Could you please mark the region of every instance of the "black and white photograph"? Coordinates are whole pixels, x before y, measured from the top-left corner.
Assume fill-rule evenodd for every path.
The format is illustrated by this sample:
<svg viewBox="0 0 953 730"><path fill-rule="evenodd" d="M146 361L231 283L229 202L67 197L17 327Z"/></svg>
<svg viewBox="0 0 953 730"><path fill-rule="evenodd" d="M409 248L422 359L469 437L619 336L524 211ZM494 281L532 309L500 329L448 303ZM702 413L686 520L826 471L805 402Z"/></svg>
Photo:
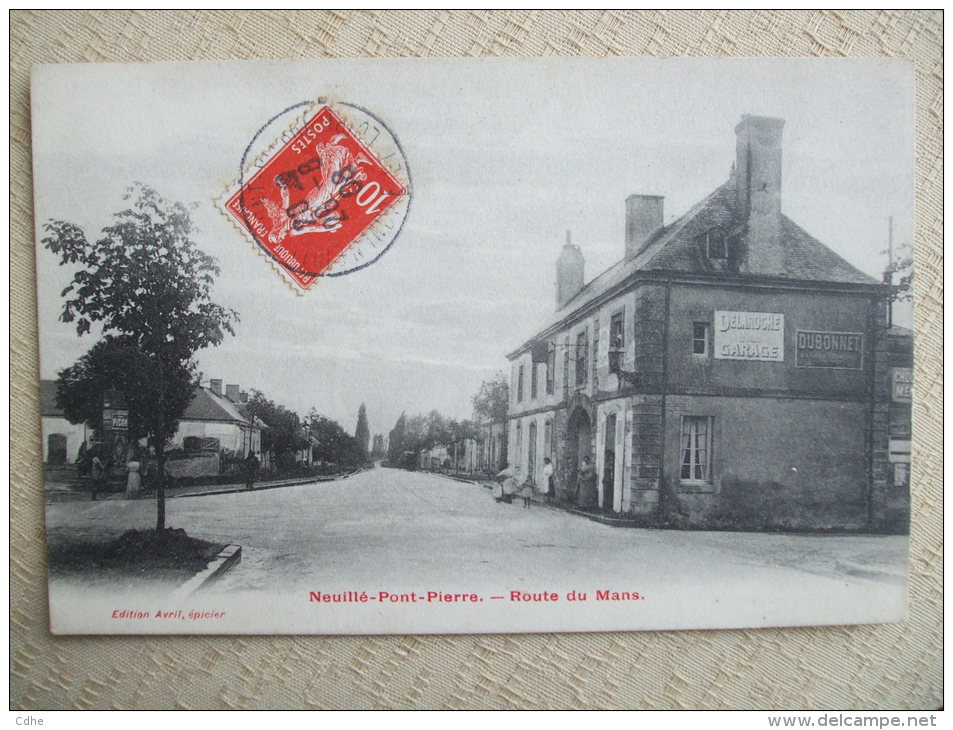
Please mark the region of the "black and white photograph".
<svg viewBox="0 0 953 730"><path fill-rule="evenodd" d="M538 59L335 60L34 66L31 91L40 376L50 627L56 634L435 634L624 631L868 624L903 621L907 612L913 364L914 94L912 65L891 59Z"/></svg>

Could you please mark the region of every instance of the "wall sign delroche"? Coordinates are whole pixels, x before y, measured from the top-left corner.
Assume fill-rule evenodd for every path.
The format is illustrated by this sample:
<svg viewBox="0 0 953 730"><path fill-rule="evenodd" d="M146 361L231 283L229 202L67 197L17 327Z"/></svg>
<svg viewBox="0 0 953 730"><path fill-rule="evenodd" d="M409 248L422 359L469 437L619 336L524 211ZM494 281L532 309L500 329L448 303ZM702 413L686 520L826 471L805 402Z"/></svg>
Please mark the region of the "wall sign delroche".
<svg viewBox="0 0 953 730"><path fill-rule="evenodd" d="M779 313L714 311L714 359L777 362L784 362L784 315ZM795 334L796 367L862 369L863 365L864 337L860 332L832 332L797 330Z"/></svg>
<svg viewBox="0 0 953 730"><path fill-rule="evenodd" d="M714 311L714 359L722 359L755 361L784 362L784 315L779 313L744 312L736 311Z"/></svg>

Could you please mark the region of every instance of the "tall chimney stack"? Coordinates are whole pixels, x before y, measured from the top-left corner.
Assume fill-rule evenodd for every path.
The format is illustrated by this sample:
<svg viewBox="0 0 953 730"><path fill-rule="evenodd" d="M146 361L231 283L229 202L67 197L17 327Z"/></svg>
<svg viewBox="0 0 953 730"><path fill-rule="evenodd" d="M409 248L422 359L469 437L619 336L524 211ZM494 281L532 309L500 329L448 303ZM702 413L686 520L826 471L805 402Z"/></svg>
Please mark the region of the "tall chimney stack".
<svg viewBox="0 0 953 730"><path fill-rule="evenodd" d="M629 259L640 253L644 246L649 240L663 225L663 212L664 196L634 194L629 196L626 201L625 257Z"/></svg>
<svg viewBox="0 0 953 730"><path fill-rule="evenodd" d="M557 272L557 309L561 308L581 290L584 284L584 259L579 247L571 242L571 233L567 231L566 240L556 264Z"/></svg>
<svg viewBox="0 0 953 730"><path fill-rule="evenodd" d="M781 142L784 120L778 118L744 115L736 128L736 170L737 208L742 222L746 227L746 248L740 264L741 272L766 275L782 275L784 271L784 252L781 241L782 146Z"/></svg>
<svg viewBox="0 0 953 730"><path fill-rule="evenodd" d="M226 384L225 389L225 394L227 399L234 403L240 402L240 388L238 384Z"/></svg>
<svg viewBox="0 0 953 730"><path fill-rule="evenodd" d="M213 393L218 396L222 397L222 389L223 381L220 379L210 379L210 388Z"/></svg>

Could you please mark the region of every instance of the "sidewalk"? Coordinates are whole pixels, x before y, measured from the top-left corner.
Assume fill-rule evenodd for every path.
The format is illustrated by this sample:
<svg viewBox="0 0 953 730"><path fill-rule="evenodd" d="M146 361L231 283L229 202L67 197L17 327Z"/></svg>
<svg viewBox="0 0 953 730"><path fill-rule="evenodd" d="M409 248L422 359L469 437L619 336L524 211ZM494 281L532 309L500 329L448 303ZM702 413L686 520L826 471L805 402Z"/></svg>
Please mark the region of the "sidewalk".
<svg viewBox="0 0 953 730"><path fill-rule="evenodd" d="M604 512L600 509L585 509L568 502L554 500L550 501L537 494L532 497L533 504L543 507L547 507L582 517L592 521L613 527L661 530L764 534L800 535L859 535L863 536L882 534L861 528L853 529L806 530L721 528L715 527L686 528L653 524L644 516L638 516ZM488 490L496 490L499 494L499 485L489 479L442 474L441 475L458 482L478 485ZM856 570L858 574L868 569L845 564L844 570ZM887 572L876 567L874 571L879 577ZM519 497L514 496L513 503L520 501Z"/></svg>
<svg viewBox="0 0 953 730"><path fill-rule="evenodd" d="M244 481L238 483L188 486L167 488L165 492L166 498L177 498L227 494L247 491ZM253 491L264 490L304 484L341 480L360 472L362 469L331 475L324 475L255 481L253 487ZM88 489L62 483L50 483L46 489L46 503L72 501L90 501L92 495ZM124 492L99 493L96 500L125 500L129 499ZM155 491L146 491L131 499L155 499Z"/></svg>
<svg viewBox="0 0 953 730"><path fill-rule="evenodd" d="M351 476L363 470L358 469L348 472L344 472L334 475L321 475L283 479L263 480L254 482L252 491L257 491L311 483L337 481ZM170 498L217 495L249 491L243 482L231 484L178 487L166 490L166 496ZM125 498L125 495L113 495L118 498ZM151 497L152 493L147 496Z"/></svg>

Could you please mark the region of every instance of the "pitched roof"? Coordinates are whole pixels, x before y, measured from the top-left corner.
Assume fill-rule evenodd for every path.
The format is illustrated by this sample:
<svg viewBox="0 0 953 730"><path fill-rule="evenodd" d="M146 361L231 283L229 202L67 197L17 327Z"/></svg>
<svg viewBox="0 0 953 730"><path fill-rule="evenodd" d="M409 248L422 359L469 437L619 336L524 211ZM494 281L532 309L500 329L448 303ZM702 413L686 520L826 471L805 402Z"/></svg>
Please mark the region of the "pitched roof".
<svg viewBox="0 0 953 730"><path fill-rule="evenodd" d="M731 231L735 220L735 183L730 179L678 218L656 232L632 258L624 258L584 285L577 294L554 313L536 332L547 330L637 273L653 271L716 275L721 272L713 267L705 255L701 236L715 227ZM865 285L878 284L877 280L860 271L788 218L782 214L781 227L781 241L784 251L784 270L776 277L794 280Z"/></svg>
<svg viewBox="0 0 953 730"><path fill-rule="evenodd" d="M181 420L202 421L219 421L247 423L247 419L238 411L235 404L225 397L217 395L208 388L199 386L196 390Z"/></svg>
<svg viewBox="0 0 953 730"><path fill-rule="evenodd" d="M223 396L219 396L209 389L204 387L198 387L193 394L192 398L181 420L235 422L248 423L249 419L240 412L238 405ZM56 380L40 380L41 416L63 417L63 409L56 407Z"/></svg>

